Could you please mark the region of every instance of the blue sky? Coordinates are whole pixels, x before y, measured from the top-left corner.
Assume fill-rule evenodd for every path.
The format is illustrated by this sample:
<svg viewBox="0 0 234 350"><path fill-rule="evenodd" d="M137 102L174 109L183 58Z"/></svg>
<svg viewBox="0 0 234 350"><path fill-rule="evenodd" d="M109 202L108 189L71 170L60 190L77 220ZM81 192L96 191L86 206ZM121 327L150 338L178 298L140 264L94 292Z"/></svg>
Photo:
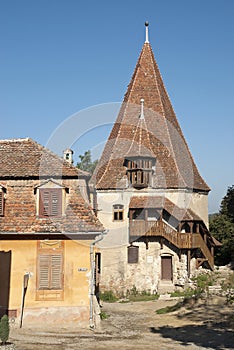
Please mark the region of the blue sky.
<svg viewBox="0 0 234 350"><path fill-rule="evenodd" d="M69 117L82 110L97 105L122 101L144 41L144 20L150 21L150 41L167 89L182 129L199 170L212 190L209 196L209 212L218 211L220 202L228 187L234 183L234 164L233 160L234 142L234 111L233 107L234 87L234 0L158 0L140 1L136 0L102 1L56 0L0 0L0 110L1 120L0 139L8 138L31 137L45 146L58 126L64 123ZM75 144L76 158L86 150L95 148L96 144L103 143L108 135L110 124L103 126L101 118L93 123L99 125L91 132L86 132ZM81 114L80 123L85 131L85 116ZM114 122L116 116L113 110L113 118L109 111L109 120Z"/></svg>

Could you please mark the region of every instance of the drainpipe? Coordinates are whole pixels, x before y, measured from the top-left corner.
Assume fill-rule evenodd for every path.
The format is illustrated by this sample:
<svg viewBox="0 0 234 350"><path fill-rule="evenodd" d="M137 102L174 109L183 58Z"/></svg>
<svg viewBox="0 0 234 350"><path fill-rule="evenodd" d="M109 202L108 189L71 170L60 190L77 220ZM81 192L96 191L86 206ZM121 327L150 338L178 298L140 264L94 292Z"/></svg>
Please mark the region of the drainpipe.
<svg viewBox="0 0 234 350"><path fill-rule="evenodd" d="M102 232L101 233L100 237L99 237L90 244L90 257L91 273L91 277L90 296L90 327L92 330L95 326L94 324L93 313L93 299L95 294L95 290L94 286L95 282L95 275L94 252L94 245L104 239L104 235L108 233L108 230L106 230Z"/></svg>

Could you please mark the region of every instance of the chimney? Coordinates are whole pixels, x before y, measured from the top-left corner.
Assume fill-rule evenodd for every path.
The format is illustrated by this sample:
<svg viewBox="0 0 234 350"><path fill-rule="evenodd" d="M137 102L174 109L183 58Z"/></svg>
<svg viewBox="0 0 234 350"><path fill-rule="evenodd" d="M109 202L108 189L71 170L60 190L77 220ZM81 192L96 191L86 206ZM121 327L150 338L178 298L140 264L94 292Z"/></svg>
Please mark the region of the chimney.
<svg viewBox="0 0 234 350"><path fill-rule="evenodd" d="M69 164L73 164L73 152L72 150L68 148L69 149L64 150L63 152L63 156L64 160L66 160Z"/></svg>

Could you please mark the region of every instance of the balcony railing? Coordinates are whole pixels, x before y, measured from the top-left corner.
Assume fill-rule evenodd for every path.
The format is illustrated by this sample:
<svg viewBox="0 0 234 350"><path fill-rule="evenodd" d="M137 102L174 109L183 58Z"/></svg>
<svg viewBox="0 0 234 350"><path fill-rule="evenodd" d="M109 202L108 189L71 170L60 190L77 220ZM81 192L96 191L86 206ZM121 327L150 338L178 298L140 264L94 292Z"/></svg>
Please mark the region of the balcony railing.
<svg viewBox="0 0 234 350"><path fill-rule="evenodd" d="M154 221L134 220L129 221L129 227L130 241L137 240L144 237L162 237L166 239L178 248L181 249L193 249L200 248L200 249L207 260L212 269L214 265L214 260L213 256L211 252L200 233L187 233L179 232L171 226L161 220Z"/></svg>

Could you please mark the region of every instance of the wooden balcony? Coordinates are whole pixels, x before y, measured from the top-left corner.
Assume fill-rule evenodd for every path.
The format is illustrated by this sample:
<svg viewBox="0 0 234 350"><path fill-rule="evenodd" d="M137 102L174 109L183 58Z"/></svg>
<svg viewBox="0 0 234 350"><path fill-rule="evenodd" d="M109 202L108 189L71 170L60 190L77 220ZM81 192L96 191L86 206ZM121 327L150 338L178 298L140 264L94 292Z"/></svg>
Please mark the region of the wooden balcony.
<svg viewBox="0 0 234 350"><path fill-rule="evenodd" d="M199 248L204 256L209 265L212 270L214 266L214 259L213 255L204 240L200 233L187 233L179 232L175 229L163 221L162 220L154 221L134 220L130 220L129 227L130 241L139 240L140 238L153 237L161 237L167 240L175 246L180 249L195 249Z"/></svg>

